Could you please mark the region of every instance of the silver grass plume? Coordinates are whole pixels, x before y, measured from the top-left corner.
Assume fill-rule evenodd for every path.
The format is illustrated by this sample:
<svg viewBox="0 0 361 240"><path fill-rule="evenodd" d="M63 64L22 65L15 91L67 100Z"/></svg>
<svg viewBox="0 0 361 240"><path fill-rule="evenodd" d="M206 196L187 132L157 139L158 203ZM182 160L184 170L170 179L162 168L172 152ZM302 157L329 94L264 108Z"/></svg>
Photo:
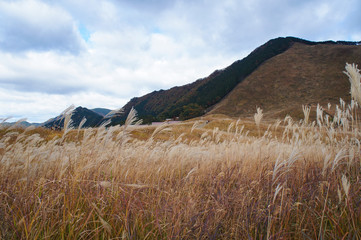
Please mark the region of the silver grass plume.
<svg viewBox="0 0 361 240"><path fill-rule="evenodd" d="M74 107L74 105L72 105L70 106L62 112L60 120L64 119L64 133L63 138L69 130L72 129L72 122L73 122L71 118L73 113Z"/></svg>
<svg viewBox="0 0 361 240"><path fill-rule="evenodd" d="M199 129L204 127L207 123L207 121L196 121L193 125L191 129L191 134L194 130L195 129Z"/></svg>
<svg viewBox="0 0 361 240"><path fill-rule="evenodd" d="M343 175L342 178L342 186L346 196L347 199L348 197L351 183L350 185L350 183L345 175Z"/></svg>
<svg viewBox="0 0 361 240"><path fill-rule="evenodd" d="M61 118L65 117L66 115L70 113L74 110L75 106L73 104L71 105L63 111L60 115Z"/></svg>
<svg viewBox="0 0 361 240"><path fill-rule="evenodd" d="M125 130L128 126L133 125L140 125L142 122L142 120L138 120L137 115L137 111L132 107L129 113L128 114L127 118L124 125Z"/></svg>
<svg viewBox="0 0 361 240"><path fill-rule="evenodd" d="M317 123L321 128L323 121L323 111L322 107L318 104L317 105L317 110L316 108L317 118Z"/></svg>
<svg viewBox="0 0 361 240"><path fill-rule="evenodd" d="M64 132L68 132L66 131L72 128L72 122L73 122L71 118L72 116L72 112L69 112L69 113L65 115L64 122Z"/></svg>
<svg viewBox="0 0 361 240"><path fill-rule="evenodd" d="M351 91L350 89L351 96L353 99L357 101L358 105L361 105L361 76L360 71L354 63L352 64L346 63L345 69L347 70L343 72L349 77L349 79L351 86Z"/></svg>
<svg viewBox="0 0 361 240"><path fill-rule="evenodd" d="M171 129L167 123L164 123L162 124L157 127L156 128L153 132L150 139L153 139L155 135L156 135L161 132L166 131L171 131Z"/></svg>
<svg viewBox="0 0 361 240"><path fill-rule="evenodd" d="M262 114L263 110L259 107L257 107L257 113L254 114L254 119L258 129L258 133L260 136L260 123L263 116L263 112Z"/></svg>
<svg viewBox="0 0 361 240"><path fill-rule="evenodd" d="M309 121L309 119L311 107L309 106L302 105L302 107L304 115L304 124L307 125Z"/></svg>
<svg viewBox="0 0 361 240"><path fill-rule="evenodd" d="M78 127L78 130L80 130L86 122L87 120L84 116L80 123Z"/></svg>

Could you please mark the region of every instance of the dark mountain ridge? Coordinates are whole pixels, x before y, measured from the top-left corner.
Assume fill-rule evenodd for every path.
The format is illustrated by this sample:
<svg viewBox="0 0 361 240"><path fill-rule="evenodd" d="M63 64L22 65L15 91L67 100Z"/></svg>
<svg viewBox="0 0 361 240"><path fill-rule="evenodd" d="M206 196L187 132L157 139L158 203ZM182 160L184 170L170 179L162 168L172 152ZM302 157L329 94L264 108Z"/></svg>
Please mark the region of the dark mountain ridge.
<svg viewBox="0 0 361 240"><path fill-rule="evenodd" d="M186 119L202 115L209 111L235 88L240 83L258 68L268 60L283 53L292 47L296 43L308 46L325 45L329 46L334 45L354 46L360 44L360 42L333 41L314 42L292 37L280 37L269 41L253 51L246 57L241 60L236 61L225 69L217 70L207 77L186 85L172 88L168 90L155 91L146 95L130 100L124 107L124 114L113 120L113 124L117 124L123 121L132 107L138 111L139 117L145 119L145 122L156 120L163 120L167 118L179 117L183 119Z"/></svg>
<svg viewBox="0 0 361 240"><path fill-rule="evenodd" d="M33 126L38 127L42 125L41 123L31 123L27 121L24 121L20 122L5 122L1 123L2 126L6 126L10 127L14 125L18 125L16 126L21 127L27 128L25 127Z"/></svg>

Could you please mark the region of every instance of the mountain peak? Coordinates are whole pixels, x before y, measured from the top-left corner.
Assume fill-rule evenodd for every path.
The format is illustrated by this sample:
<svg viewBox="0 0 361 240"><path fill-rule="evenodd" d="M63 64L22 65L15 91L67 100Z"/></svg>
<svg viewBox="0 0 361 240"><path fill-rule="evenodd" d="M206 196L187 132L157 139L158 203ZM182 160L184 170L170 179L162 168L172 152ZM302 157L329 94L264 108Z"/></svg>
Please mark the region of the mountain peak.
<svg viewBox="0 0 361 240"><path fill-rule="evenodd" d="M72 127L77 128L82 120L84 118L88 119L87 120L83 126L84 127L95 127L99 125L102 121L103 120L103 116L95 112L84 107L79 106L73 110L71 118L72 122ZM45 127L51 128L55 128L59 129L63 128L64 124L64 117L59 115L55 118L49 120L45 123L44 124Z"/></svg>

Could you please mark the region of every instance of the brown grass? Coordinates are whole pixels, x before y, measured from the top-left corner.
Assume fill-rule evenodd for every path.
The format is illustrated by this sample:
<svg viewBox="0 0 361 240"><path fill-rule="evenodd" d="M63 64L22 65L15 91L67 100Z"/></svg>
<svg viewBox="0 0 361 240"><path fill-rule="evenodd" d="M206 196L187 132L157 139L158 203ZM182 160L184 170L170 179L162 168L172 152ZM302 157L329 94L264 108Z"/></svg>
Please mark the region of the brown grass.
<svg viewBox="0 0 361 240"><path fill-rule="evenodd" d="M361 133L356 131L357 139L339 129L330 130L297 124L288 119L277 128L272 124L267 132L262 130L263 137L255 137L246 132L242 121L230 122L225 129L225 123L231 120L212 120L201 128L192 129L194 122L168 126L173 130L160 132L151 138L154 128L139 126L124 132L121 128L99 129L71 130L66 137L39 129L31 133L19 129L8 131L2 129L1 146L0 215L3 220L0 226L2 239L98 239L119 237L127 239L235 239L254 238L263 239L316 238L337 239L347 237L360 239L361 220L360 193L360 149L356 142ZM335 136L329 139L327 131L335 131ZM253 124L254 135L257 135L257 127ZM56 138L49 140L53 134Z"/></svg>
<svg viewBox="0 0 361 240"><path fill-rule="evenodd" d="M334 107L335 116L331 121L319 107L314 121L296 121L289 117L275 122L262 121L258 126L252 121L210 116L180 123L156 127L127 125L114 127L56 132L40 128L32 129L0 127L0 239L228 239L361 239L361 161L360 141L361 135L358 109L356 105Z"/></svg>

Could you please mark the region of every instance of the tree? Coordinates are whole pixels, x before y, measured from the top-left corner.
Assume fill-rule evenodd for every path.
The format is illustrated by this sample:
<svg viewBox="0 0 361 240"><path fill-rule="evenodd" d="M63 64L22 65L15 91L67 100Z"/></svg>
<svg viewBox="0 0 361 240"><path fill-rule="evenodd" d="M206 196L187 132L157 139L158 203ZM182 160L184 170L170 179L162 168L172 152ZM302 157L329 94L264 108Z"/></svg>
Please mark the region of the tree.
<svg viewBox="0 0 361 240"><path fill-rule="evenodd" d="M190 103L190 104L183 106L182 112L181 112L179 117L184 120L200 116L204 113L204 109L199 105L195 103Z"/></svg>

